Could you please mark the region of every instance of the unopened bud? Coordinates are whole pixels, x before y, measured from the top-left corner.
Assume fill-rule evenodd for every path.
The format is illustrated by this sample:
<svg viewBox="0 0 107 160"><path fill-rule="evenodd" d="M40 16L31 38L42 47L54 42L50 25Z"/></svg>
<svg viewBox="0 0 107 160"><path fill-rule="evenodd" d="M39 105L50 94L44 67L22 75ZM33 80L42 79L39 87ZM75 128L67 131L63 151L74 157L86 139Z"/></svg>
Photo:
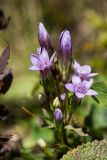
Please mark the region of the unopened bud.
<svg viewBox="0 0 107 160"><path fill-rule="evenodd" d="M66 97L66 95L67 94L63 93L60 95L61 100L64 101Z"/></svg>
<svg viewBox="0 0 107 160"><path fill-rule="evenodd" d="M50 42L49 35L43 24L44 23L39 23L38 33L38 37L41 48L46 48L44 49L50 50L52 47Z"/></svg>
<svg viewBox="0 0 107 160"><path fill-rule="evenodd" d="M53 101L53 105L55 108L60 106L60 102L57 96Z"/></svg>
<svg viewBox="0 0 107 160"><path fill-rule="evenodd" d="M66 31L63 31L60 36L60 56L61 60L64 64L68 64L66 63L70 62L72 55L72 50L71 37L70 33L67 29Z"/></svg>
<svg viewBox="0 0 107 160"><path fill-rule="evenodd" d="M62 111L58 108L56 110L55 108L54 115L56 121L61 121L63 119L63 115Z"/></svg>

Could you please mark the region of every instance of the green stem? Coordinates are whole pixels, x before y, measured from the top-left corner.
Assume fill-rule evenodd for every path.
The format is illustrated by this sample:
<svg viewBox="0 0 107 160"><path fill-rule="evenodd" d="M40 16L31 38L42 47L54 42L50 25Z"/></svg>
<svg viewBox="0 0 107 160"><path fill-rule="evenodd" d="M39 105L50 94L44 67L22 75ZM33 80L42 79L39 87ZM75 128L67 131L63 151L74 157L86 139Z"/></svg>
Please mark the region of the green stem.
<svg viewBox="0 0 107 160"><path fill-rule="evenodd" d="M72 97L71 104L69 104L70 108L69 109L69 116L67 120L67 124L69 124L71 119L72 115L75 111L80 105L81 104L81 100L78 100L74 94Z"/></svg>
<svg viewBox="0 0 107 160"><path fill-rule="evenodd" d="M44 148L42 148L43 153L51 160L56 160L56 159L50 148L46 147Z"/></svg>
<svg viewBox="0 0 107 160"><path fill-rule="evenodd" d="M57 143L66 144L67 144L66 133L64 127L64 123L60 122L56 122L56 138L57 136L56 140L57 138Z"/></svg>

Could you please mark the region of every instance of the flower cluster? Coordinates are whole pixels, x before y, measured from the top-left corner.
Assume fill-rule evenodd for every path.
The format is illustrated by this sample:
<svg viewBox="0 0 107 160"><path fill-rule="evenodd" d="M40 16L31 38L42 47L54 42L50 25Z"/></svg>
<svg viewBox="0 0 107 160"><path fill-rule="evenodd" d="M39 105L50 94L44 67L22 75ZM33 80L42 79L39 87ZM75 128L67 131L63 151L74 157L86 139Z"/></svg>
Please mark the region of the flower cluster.
<svg viewBox="0 0 107 160"><path fill-rule="evenodd" d="M91 73L91 67L87 65L80 66L80 64L76 61L74 61L73 66L74 70L74 74L72 78L72 83L66 83L65 86L67 89L75 94L77 98L81 99L82 98L86 95L93 96L93 95L97 95L97 92L91 89L89 89L91 86L93 82L93 81L92 77L97 75L97 73Z"/></svg>
<svg viewBox="0 0 107 160"><path fill-rule="evenodd" d="M33 65L33 66L29 68L32 70L44 71L44 73L46 69L50 69L55 56L55 51L51 56L51 58L48 57L50 57L49 53L50 49L53 53L53 48L50 41L49 35L44 26L42 23L39 23L38 36L40 46L37 50L37 53L35 54L31 54L30 59L31 57L31 61ZM62 63L67 63L71 58L71 37L69 31L66 30L61 33L60 38L59 55Z"/></svg>
<svg viewBox="0 0 107 160"><path fill-rule="evenodd" d="M52 104L56 96L59 100L60 104L61 105L56 108L52 108L52 106L51 106L55 120L58 121L63 121L61 120L67 117L65 116L63 110L64 112L65 107L65 103L67 98L67 94L65 94L67 90L73 93L79 100L83 98L86 95L90 96L94 96L97 95L97 92L89 88L92 86L93 81L93 77L97 75L97 73L91 73L91 68L89 65L85 65L81 66L78 62L72 59L72 41L70 32L67 30L63 31L60 35L59 42L59 48L58 53L54 50L52 45L50 39L49 35L44 26L42 23L39 23L38 33L38 37L40 46L41 47L37 48L37 53L35 54L31 54L30 58L31 58L32 65L29 70L34 70L39 71L42 75L42 79L44 74L45 76L49 77L43 79L43 84L44 90ZM71 67L75 70L72 76L72 82L70 82L71 72L70 74L69 70ZM47 74L47 70L50 71L50 75ZM55 59L56 56L56 61ZM69 83L64 83L67 82Z"/></svg>

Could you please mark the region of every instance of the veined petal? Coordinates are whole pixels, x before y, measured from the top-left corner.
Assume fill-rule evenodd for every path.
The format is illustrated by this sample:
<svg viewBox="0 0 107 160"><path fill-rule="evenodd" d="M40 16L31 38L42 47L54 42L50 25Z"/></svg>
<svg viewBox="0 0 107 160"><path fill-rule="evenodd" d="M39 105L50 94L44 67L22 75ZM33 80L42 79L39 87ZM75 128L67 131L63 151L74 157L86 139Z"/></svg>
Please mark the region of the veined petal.
<svg viewBox="0 0 107 160"><path fill-rule="evenodd" d="M90 72L89 77L92 77L98 75L98 73L91 73Z"/></svg>
<svg viewBox="0 0 107 160"><path fill-rule="evenodd" d="M80 77L78 76L73 75L72 79L72 83L75 85L80 83L81 81Z"/></svg>
<svg viewBox="0 0 107 160"><path fill-rule="evenodd" d="M33 65L37 64L38 60L36 56L36 54L31 54L30 57L31 61Z"/></svg>
<svg viewBox="0 0 107 160"><path fill-rule="evenodd" d="M37 70L37 71L41 70L41 69L34 65L32 66L28 69L33 70Z"/></svg>
<svg viewBox="0 0 107 160"><path fill-rule="evenodd" d="M37 51L38 56L40 54L42 50L41 47L39 47L38 46Z"/></svg>
<svg viewBox="0 0 107 160"><path fill-rule="evenodd" d="M59 39L60 42L59 47L59 51L60 59L63 64L67 65L67 63L69 63L72 57L72 45L70 32L67 30L63 31L60 35L60 41Z"/></svg>
<svg viewBox="0 0 107 160"><path fill-rule="evenodd" d="M42 41L46 40L49 36L48 33L45 28L43 24L43 23L40 22L39 24L38 33L39 40Z"/></svg>
<svg viewBox="0 0 107 160"><path fill-rule="evenodd" d="M75 92L75 95L80 99L84 97L86 95L78 92Z"/></svg>
<svg viewBox="0 0 107 160"><path fill-rule="evenodd" d="M43 48L42 52L42 56L45 60L49 61L49 58L47 50L44 48Z"/></svg>
<svg viewBox="0 0 107 160"><path fill-rule="evenodd" d="M81 67L79 63L78 63L75 59L73 63L73 67L78 73L78 71L80 68Z"/></svg>
<svg viewBox="0 0 107 160"><path fill-rule="evenodd" d="M86 95L90 95L91 97L91 95L95 95L99 94L95 91L91 89L87 91Z"/></svg>
<svg viewBox="0 0 107 160"><path fill-rule="evenodd" d="M93 79L92 78L88 80L84 80L83 82L84 86L85 84L87 89L89 89L91 86L93 82Z"/></svg>
<svg viewBox="0 0 107 160"><path fill-rule="evenodd" d="M63 50L66 49L64 50L69 49L70 51L71 47L71 36L69 31L67 30L66 30L62 32L60 36L60 44Z"/></svg>
<svg viewBox="0 0 107 160"><path fill-rule="evenodd" d="M91 67L88 65L83 65L85 66L81 66L79 71L81 75L82 74L87 74L91 72Z"/></svg>
<svg viewBox="0 0 107 160"><path fill-rule="evenodd" d="M74 92L74 87L72 83L66 83L65 85L66 89L70 90L68 91Z"/></svg>

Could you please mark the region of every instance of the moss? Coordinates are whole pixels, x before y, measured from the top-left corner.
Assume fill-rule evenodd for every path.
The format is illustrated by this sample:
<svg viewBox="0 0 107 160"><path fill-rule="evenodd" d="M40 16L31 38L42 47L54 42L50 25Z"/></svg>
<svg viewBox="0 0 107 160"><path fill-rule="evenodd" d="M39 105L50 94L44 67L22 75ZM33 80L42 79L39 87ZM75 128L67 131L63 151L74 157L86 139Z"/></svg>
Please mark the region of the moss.
<svg viewBox="0 0 107 160"><path fill-rule="evenodd" d="M60 160L107 160L107 142L104 140L100 141L94 140L96 141L85 143L87 144L81 144L83 145L79 146L78 147L67 152L68 153L64 155Z"/></svg>

